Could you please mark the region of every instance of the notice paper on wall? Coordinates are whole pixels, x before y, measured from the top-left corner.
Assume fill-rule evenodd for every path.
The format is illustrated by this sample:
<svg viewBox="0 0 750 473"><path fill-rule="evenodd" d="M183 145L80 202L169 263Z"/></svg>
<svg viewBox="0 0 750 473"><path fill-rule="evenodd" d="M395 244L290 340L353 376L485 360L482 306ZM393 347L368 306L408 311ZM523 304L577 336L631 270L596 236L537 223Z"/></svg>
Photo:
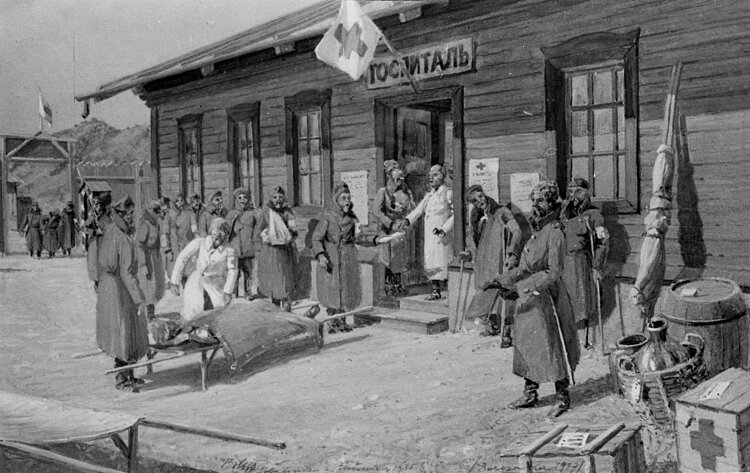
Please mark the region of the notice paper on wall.
<svg viewBox="0 0 750 473"><path fill-rule="evenodd" d="M511 202L519 208L525 213L530 213L532 209L531 201L529 197L530 194L535 185L540 181L539 173L512 173L510 179Z"/></svg>
<svg viewBox="0 0 750 473"><path fill-rule="evenodd" d="M341 172L341 180L347 183L349 187L353 206L353 210L362 225L366 225L369 223L368 198L368 170L357 171Z"/></svg>
<svg viewBox="0 0 750 473"><path fill-rule="evenodd" d="M496 157L490 159L471 159L469 162L469 175L468 186L476 185L481 185L485 194L498 202L498 177L499 161Z"/></svg>

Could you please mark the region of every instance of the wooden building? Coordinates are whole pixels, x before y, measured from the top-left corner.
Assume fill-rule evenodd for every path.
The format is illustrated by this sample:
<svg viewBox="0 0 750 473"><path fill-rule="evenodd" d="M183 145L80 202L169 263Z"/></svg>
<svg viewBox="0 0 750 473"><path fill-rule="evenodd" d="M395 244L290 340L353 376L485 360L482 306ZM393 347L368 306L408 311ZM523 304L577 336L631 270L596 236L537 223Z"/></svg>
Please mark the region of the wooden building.
<svg viewBox="0 0 750 473"><path fill-rule="evenodd" d="M298 13L268 23L132 75L113 81L78 99L102 99L133 88L151 109L152 161L157 164L159 193L166 195L199 193L206 198L214 191L249 185L258 204L264 202L275 185L283 185L303 223L316 216L329 198L330 190L343 173L366 170L369 200L384 183L383 160L398 158L410 173L409 183L418 196L425 192L424 178L431 164L442 163L451 171L457 221L465 221L464 192L472 159L497 159L500 201L510 201L510 180L514 173L540 173L558 181L563 191L571 174L587 176L592 183L595 203L604 209L613 242L608 272L618 283L631 284L637 269L643 222L651 192L652 165L659 142L671 64L684 62L678 106L685 118L689 155L683 157L675 174L676 205L667 239L668 279L701 275L727 276L750 289L750 219L745 192L750 191L750 3L706 0L585 0L431 0L407 2L362 2L363 7L405 59L422 91L418 94L409 84L399 65L382 46L365 78L357 81L317 60L313 51L338 9L340 0L325 0ZM455 226L454 252L464 249L465 228ZM604 310L613 311L614 289L609 287ZM373 285L376 298L381 270L375 264ZM360 251L365 265L374 260L372 251Z"/></svg>

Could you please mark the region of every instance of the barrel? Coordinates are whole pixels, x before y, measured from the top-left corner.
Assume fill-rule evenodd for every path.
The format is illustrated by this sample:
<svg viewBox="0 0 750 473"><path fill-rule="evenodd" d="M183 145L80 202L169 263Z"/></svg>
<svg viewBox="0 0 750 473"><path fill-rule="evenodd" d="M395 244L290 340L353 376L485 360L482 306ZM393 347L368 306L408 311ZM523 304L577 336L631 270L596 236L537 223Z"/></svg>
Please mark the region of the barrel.
<svg viewBox="0 0 750 473"><path fill-rule="evenodd" d="M738 285L732 280L720 278L701 278L678 281L671 285L667 295L658 301L656 314L669 322L669 335L680 341L689 332L702 336L705 342L704 360L709 373L713 376L731 367L747 368L748 359L748 339L750 327L745 301Z"/></svg>

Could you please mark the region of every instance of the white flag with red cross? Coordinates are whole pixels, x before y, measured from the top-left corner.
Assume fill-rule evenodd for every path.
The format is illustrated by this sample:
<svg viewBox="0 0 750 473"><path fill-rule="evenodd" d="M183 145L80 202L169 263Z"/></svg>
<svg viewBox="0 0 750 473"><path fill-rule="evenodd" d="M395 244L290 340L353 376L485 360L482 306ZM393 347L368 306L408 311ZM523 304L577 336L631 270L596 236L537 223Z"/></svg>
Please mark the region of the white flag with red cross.
<svg viewBox="0 0 750 473"><path fill-rule="evenodd" d="M345 72L354 79L359 79L367 69L374 56L378 42L382 34L380 30L362 9L356 0L342 0L338 15L315 49L316 56L322 61Z"/></svg>

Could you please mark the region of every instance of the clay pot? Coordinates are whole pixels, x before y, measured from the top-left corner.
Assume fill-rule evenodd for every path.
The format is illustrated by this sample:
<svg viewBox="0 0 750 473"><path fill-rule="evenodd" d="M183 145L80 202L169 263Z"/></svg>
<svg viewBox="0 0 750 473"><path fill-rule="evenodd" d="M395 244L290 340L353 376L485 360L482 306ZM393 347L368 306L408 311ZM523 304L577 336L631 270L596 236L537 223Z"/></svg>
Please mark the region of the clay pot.
<svg viewBox="0 0 750 473"><path fill-rule="evenodd" d="M649 338L647 342L634 357L634 362L639 372L661 371L667 369L684 362L689 359L689 353L686 347L685 347L675 340L667 336L667 323L662 320L652 320L647 327Z"/></svg>

